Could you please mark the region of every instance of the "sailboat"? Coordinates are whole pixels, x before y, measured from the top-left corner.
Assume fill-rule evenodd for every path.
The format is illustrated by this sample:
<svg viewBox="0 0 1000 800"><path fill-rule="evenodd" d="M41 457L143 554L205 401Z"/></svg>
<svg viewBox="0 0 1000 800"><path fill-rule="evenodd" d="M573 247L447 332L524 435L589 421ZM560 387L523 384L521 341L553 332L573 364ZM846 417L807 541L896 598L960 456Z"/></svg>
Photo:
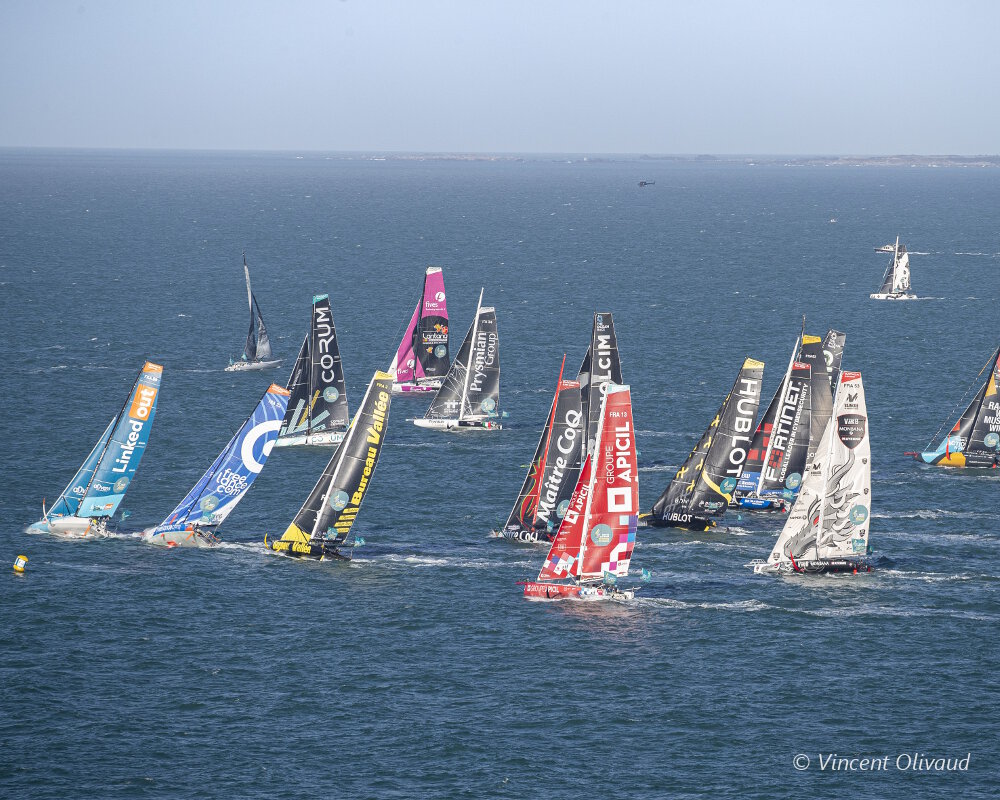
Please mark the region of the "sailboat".
<svg viewBox="0 0 1000 800"><path fill-rule="evenodd" d="M811 369L809 364L797 360L799 344L804 337L800 337L797 341L782 381L755 430L741 474L733 491L732 505L749 510L784 510L797 491L805 468L810 436L810 401Z"/></svg>
<svg viewBox="0 0 1000 800"><path fill-rule="evenodd" d="M581 387L582 410L584 415L586 452L592 453L595 445L600 409L600 399L607 384L612 383L622 384L623 381L613 317L610 312L595 312L591 340L578 374Z"/></svg>
<svg viewBox="0 0 1000 800"><path fill-rule="evenodd" d="M505 525L496 534L515 541L532 542L552 539L566 513L582 466L583 446L583 422L579 381L563 379L564 356L551 407L518 497Z"/></svg>
<svg viewBox="0 0 1000 800"><path fill-rule="evenodd" d="M613 599L632 599L635 590L617 587L617 579L628 575L630 560L635 545L638 520L638 479L637 456L629 385L610 384L601 398L595 452L588 455L566 512L536 580L523 582L523 593L526 598L537 600L572 598L588 600Z"/></svg>
<svg viewBox="0 0 1000 800"><path fill-rule="evenodd" d="M732 494L737 485L751 441L751 434L759 405L764 363L747 357L730 392L702 437L654 505L650 514L642 516L647 524L658 527L675 527L702 532L717 525L713 517L721 516L732 500Z"/></svg>
<svg viewBox="0 0 1000 800"><path fill-rule="evenodd" d="M494 307L482 307L482 289L475 317L458 354L423 418L414 419L413 423L419 427L444 430L473 429L501 430L499 403L500 379L499 346L496 315Z"/></svg>
<svg viewBox="0 0 1000 800"><path fill-rule="evenodd" d="M758 560L750 563L756 573L822 573L871 571L868 549L871 496L870 442L864 390L861 373L844 371L841 375L834 405L833 422L827 427L816 456L809 468L796 501L766 562Z"/></svg>
<svg viewBox="0 0 1000 800"><path fill-rule="evenodd" d="M244 252L243 259L250 314L250 322L248 335L242 356L236 361L231 360L225 371L241 371L260 370L276 367L281 363L281 359L272 359L272 351L268 335L259 306L251 288L249 271Z"/></svg>
<svg viewBox="0 0 1000 800"><path fill-rule="evenodd" d="M301 508L280 539L265 543L271 550L284 555L322 560L329 558L349 561L349 552L342 551L366 493L370 487L387 431L391 397L392 375L377 370L373 377L345 438L335 452Z"/></svg>
<svg viewBox="0 0 1000 800"><path fill-rule="evenodd" d="M981 385L972 401L936 449L915 453L907 453L923 463L945 467L996 468L1000 462L1000 394L1000 348L997 349L976 377L977 382L988 369L988 377ZM931 441L937 438L936 433Z"/></svg>
<svg viewBox="0 0 1000 800"><path fill-rule="evenodd" d="M343 440L349 421L349 410L342 362L328 294L313 296L310 330L305 336L286 387L290 393L288 408L275 444L279 447L299 445L324 445L337 444Z"/></svg>
<svg viewBox="0 0 1000 800"><path fill-rule="evenodd" d="M394 377L393 394L429 393L438 390L449 368L449 332L445 290L441 267L428 267L425 273L421 297L416 306L388 371Z"/></svg>
<svg viewBox="0 0 1000 800"><path fill-rule="evenodd" d="M217 532L219 527L242 499L263 468L274 444L287 407L289 391L273 383L266 391L252 413L185 497L158 526L144 531L143 540L151 544L172 547L179 546L210 547L218 543Z"/></svg>
<svg viewBox="0 0 1000 800"><path fill-rule="evenodd" d="M911 292L909 258L905 245L901 245L898 236L894 245L887 245L876 248L876 252L893 253L893 258L886 270L880 287L877 292L870 294L870 299L883 300L909 300L916 299L916 295Z"/></svg>
<svg viewBox="0 0 1000 800"><path fill-rule="evenodd" d="M115 514L133 478L145 449L155 415L162 374L162 366L147 361L135 381L123 406L113 418L92 450L52 507L47 510L43 499L43 518L29 526L28 531L52 533L70 537L101 535L105 532L107 520Z"/></svg>

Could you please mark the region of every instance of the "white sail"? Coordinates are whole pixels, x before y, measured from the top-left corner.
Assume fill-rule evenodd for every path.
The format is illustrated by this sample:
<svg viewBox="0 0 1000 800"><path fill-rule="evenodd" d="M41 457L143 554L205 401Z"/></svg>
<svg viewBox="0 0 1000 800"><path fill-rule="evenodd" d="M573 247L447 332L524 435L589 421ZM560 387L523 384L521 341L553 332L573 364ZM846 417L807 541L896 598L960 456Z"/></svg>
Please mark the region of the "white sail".
<svg viewBox="0 0 1000 800"><path fill-rule="evenodd" d="M865 398L861 374L857 372L842 372L834 407L834 413L800 489L799 494L767 562L767 567L788 568L808 567L832 560L864 557L867 553L871 496L870 446Z"/></svg>

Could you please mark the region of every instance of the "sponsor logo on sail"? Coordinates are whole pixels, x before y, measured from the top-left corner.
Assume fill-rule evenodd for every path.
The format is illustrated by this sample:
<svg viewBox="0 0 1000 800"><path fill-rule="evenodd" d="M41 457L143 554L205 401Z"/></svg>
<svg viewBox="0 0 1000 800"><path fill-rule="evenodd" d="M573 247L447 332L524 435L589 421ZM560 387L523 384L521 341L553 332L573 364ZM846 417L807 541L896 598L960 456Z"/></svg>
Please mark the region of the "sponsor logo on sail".
<svg viewBox="0 0 1000 800"><path fill-rule="evenodd" d="M329 505L336 511L341 511L346 508L350 500L348 493L342 490L337 490L332 492L329 498Z"/></svg>
<svg viewBox="0 0 1000 800"><path fill-rule="evenodd" d="M115 481L114 486L114 490L116 493L120 493L124 492L129 483L129 479L124 476Z"/></svg>
<svg viewBox="0 0 1000 800"><path fill-rule="evenodd" d="M595 546L606 546L610 544L613 538L613 530L609 525L601 523L593 527L590 534L591 540Z"/></svg>
<svg viewBox="0 0 1000 800"><path fill-rule="evenodd" d="M838 425L837 429L838 437L843 444L850 449L854 449L864 440L866 432L866 416L858 414L843 414L838 416L837 421Z"/></svg>
<svg viewBox="0 0 1000 800"><path fill-rule="evenodd" d="M149 418L152 412L158 390L153 387L140 384L138 387L129 411L129 416L133 419L145 421Z"/></svg>

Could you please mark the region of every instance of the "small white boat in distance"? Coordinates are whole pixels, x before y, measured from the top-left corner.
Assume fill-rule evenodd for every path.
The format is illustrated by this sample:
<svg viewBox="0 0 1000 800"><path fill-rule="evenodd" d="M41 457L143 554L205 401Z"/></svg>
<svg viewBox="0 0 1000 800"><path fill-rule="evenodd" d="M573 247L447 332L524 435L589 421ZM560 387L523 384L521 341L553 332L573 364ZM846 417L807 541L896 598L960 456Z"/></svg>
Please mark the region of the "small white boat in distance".
<svg viewBox="0 0 1000 800"><path fill-rule="evenodd" d="M248 267L244 253L243 258L250 313L250 326L242 357L236 361L231 360L225 371L256 371L280 366L281 359L272 359L272 352L266 328L256 299L252 292Z"/></svg>
<svg viewBox="0 0 1000 800"><path fill-rule="evenodd" d="M887 268L878 292L870 294L870 299L883 300L909 300L916 299L916 295L911 292L909 258L905 245L900 245L898 235L894 246L890 244L875 248L876 252L893 254L893 259Z"/></svg>

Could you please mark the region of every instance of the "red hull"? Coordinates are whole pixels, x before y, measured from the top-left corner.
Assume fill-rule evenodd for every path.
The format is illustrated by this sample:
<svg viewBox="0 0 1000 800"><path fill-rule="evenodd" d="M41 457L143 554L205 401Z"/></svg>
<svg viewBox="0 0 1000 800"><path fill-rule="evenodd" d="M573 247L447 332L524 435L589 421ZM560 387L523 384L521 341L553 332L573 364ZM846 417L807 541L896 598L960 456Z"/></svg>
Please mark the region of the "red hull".
<svg viewBox="0 0 1000 800"><path fill-rule="evenodd" d="M524 582L524 597L532 599L553 600L575 597L579 596L581 587L579 585L558 583L538 582Z"/></svg>

